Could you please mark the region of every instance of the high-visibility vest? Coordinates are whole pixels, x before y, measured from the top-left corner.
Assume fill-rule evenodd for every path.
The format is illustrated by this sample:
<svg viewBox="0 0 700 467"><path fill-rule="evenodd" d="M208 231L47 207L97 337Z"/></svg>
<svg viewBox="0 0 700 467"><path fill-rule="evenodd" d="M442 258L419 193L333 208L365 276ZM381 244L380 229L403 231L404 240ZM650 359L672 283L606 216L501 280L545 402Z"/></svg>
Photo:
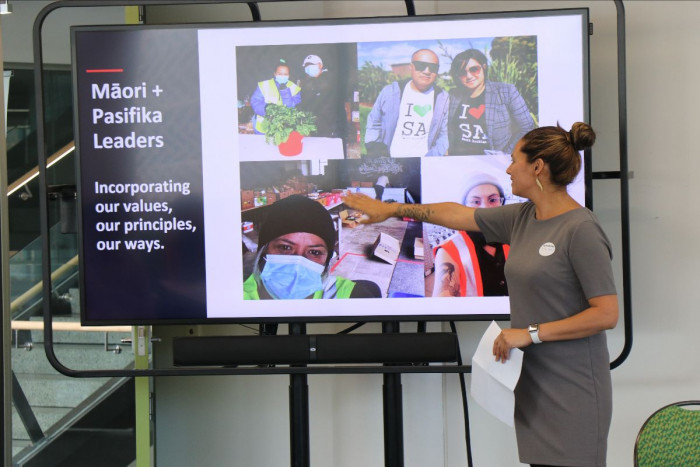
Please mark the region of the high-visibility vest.
<svg viewBox="0 0 700 467"><path fill-rule="evenodd" d="M316 291L313 296L312 299L345 298L350 298L351 293L355 286L355 282L336 275L335 281L331 281L328 287L324 289ZM252 274L244 283L244 300L260 300L257 282Z"/></svg>
<svg viewBox="0 0 700 467"><path fill-rule="evenodd" d="M447 241L434 248L433 252L434 256L439 248L443 248L445 251L456 264L461 273L460 276L460 296L483 296L483 284L480 267L476 250L474 243L465 231L460 231ZM507 260L509 250L509 245L503 244L504 255ZM461 258L469 258L468 262L463 262Z"/></svg>
<svg viewBox="0 0 700 467"><path fill-rule="evenodd" d="M258 87L263 95L266 104L284 105L278 88L274 79L269 79L258 83ZM265 119L260 115L256 115L256 120L255 127L258 132L265 133L263 123ZM287 88L291 90L291 95L294 96L300 92L301 88L291 81L287 83Z"/></svg>

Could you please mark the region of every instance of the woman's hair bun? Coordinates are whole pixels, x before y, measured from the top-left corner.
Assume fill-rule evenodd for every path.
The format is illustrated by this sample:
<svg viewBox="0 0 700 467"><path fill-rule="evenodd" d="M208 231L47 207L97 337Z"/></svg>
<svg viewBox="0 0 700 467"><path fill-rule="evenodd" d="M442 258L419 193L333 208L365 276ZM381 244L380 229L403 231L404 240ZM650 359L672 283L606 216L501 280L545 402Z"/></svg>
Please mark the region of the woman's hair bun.
<svg viewBox="0 0 700 467"><path fill-rule="evenodd" d="M580 151L592 147L596 139L596 135L591 126L583 122L577 122L573 124L569 133L574 147L578 151Z"/></svg>

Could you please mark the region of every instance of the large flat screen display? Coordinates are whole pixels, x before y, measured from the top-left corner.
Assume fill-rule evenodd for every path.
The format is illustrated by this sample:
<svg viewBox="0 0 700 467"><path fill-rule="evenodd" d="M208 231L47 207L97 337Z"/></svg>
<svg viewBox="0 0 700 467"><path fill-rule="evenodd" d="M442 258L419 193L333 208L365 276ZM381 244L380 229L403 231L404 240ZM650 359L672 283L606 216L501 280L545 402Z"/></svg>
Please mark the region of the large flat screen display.
<svg viewBox="0 0 700 467"><path fill-rule="evenodd" d="M454 231L408 218L393 218L376 225L358 224L359 213L342 204L345 192L360 192L386 202L421 203L453 201L487 209L524 200L512 194L506 170L514 144L526 131L541 125L569 125L588 119L588 18L586 9L394 18L167 26L74 27L72 31L81 233L81 308L83 324L161 324L165 323L422 320L508 318L509 308L507 282L502 274L509 246L486 244L478 234ZM587 184L582 173L569 190L583 205Z"/></svg>

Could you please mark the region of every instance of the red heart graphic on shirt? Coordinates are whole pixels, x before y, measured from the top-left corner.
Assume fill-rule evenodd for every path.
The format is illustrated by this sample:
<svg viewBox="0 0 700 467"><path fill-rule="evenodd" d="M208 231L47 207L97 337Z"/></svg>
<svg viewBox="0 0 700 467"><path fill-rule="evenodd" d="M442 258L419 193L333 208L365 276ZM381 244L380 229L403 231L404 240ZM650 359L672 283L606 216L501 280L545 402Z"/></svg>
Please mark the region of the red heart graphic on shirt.
<svg viewBox="0 0 700 467"><path fill-rule="evenodd" d="M482 115L485 109L485 105L481 104L480 106L475 108L473 107L468 110L468 113L477 119L481 118Z"/></svg>

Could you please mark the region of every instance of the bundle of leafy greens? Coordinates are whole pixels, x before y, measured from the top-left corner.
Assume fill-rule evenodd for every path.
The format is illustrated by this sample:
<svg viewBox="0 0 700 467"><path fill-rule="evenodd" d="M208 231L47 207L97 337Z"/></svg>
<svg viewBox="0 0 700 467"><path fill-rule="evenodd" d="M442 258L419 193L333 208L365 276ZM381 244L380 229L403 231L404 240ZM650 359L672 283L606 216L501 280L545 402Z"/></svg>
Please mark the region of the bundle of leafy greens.
<svg viewBox="0 0 700 467"><path fill-rule="evenodd" d="M315 126L316 116L309 112L305 112L295 108L291 108L281 105L267 105L266 110L264 129L267 143L278 145L286 141L293 130L304 136L308 136L318 128Z"/></svg>

